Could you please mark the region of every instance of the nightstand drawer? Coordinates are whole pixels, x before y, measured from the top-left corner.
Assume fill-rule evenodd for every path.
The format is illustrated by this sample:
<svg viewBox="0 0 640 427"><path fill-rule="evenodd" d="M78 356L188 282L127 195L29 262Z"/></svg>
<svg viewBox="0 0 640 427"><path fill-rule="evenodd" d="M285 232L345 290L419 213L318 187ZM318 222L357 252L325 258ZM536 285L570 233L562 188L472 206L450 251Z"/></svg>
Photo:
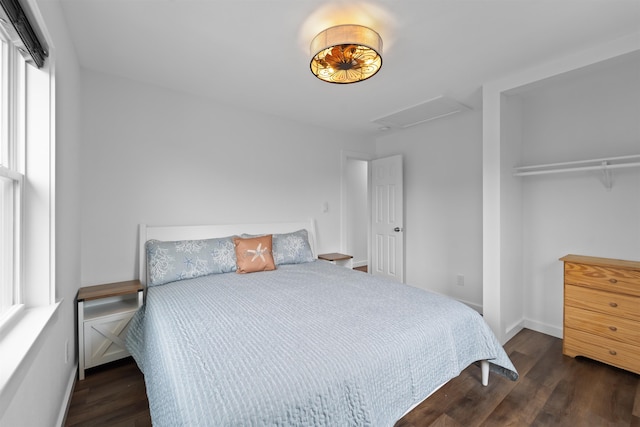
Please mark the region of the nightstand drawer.
<svg viewBox="0 0 640 427"><path fill-rule="evenodd" d="M573 307L566 305L564 317L565 327L590 333L596 334L602 337L630 344L640 344L640 322L596 312Z"/></svg>
<svg viewBox="0 0 640 427"><path fill-rule="evenodd" d="M606 363L640 374L640 346L635 346L596 336L591 334L573 330L570 334L565 333L563 345L563 353L571 357L580 356L585 356Z"/></svg>
<svg viewBox="0 0 640 427"><path fill-rule="evenodd" d="M571 306L595 311L612 315L640 321L640 298L627 295L613 293L566 284L565 287L565 304Z"/></svg>
<svg viewBox="0 0 640 427"><path fill-rule="evenodd" d="M127 312L107 316L84 322L85 358L85 368L89 368L123 358L128 356L129 354L125 346L125 340L130 321L135 313L135 310Z"/></svg>

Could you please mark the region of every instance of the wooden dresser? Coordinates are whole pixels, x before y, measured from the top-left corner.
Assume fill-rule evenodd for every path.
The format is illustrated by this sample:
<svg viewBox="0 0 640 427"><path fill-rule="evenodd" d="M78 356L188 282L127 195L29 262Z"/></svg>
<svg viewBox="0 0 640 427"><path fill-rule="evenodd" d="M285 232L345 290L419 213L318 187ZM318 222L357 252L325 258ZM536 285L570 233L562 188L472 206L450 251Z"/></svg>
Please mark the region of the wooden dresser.
<svg viewBox="0 0 640 427"><path fill-rule="evenodd" d="M636 373L640 373L640 262L574 255L568 255L559 259L564 262L564 304L563 353L568 356L584 356Z"/></svg>

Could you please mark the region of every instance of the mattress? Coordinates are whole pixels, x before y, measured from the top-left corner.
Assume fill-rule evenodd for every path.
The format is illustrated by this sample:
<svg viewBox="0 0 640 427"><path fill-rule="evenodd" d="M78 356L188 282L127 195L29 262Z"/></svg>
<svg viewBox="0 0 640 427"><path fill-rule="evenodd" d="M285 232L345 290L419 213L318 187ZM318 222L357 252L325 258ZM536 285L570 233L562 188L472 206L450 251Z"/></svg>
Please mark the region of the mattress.
<svg viewBox="0 0 640 427"><path fill-rule="evenodd" d="M277 270L247 274L225 273L174 282L148 288L145 303L133 318L127 337L127 346L144 374L153 425L158 426L261 426L265 425L330 426L391 426L410 408L443 383L456 376L474 361L488 359L492 370L515 380L519 375L482 316L463 304L447 297L321 261L307 263L279 266Z"/></svg>

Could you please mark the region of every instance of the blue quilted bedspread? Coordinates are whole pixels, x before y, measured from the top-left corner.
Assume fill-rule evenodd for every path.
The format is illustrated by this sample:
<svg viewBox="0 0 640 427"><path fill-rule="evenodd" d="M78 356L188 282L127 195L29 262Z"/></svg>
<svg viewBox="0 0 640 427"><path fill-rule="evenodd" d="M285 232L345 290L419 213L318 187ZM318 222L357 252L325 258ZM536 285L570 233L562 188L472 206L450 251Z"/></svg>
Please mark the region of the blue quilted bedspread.
<svg viewBox="0 0 640 427"><path fill-rule="evenodd" d="M483 319L478 313L453 299L320 261L303 264L278 266L278 270L241 275L235 273L217 274L148 288L146 302L133 319L127 338L127 346L144 373L153 424L162 426L391 426L413 405L477 360L490 359L493 370L517 380L515 368Z"/></svg>

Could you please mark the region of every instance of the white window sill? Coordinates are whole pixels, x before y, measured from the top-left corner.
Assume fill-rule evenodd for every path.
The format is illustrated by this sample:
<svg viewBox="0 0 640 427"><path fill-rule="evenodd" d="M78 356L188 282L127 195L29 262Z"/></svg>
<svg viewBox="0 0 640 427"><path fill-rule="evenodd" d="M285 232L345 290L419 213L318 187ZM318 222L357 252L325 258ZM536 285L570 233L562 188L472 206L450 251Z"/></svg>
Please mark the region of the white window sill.
<svg viewBox="0 0 640 427"><path fill-rule="evenodd" d="M0 338L0 352L2 359L0 366L0 414L3 414L20 384L19 379L23 378L29 367L23 363L49 322L57 311L62 301L58 301L54 304L42 307L26 308L17 313L17 319L10 319L11 325L2 331Z"/></svg>

